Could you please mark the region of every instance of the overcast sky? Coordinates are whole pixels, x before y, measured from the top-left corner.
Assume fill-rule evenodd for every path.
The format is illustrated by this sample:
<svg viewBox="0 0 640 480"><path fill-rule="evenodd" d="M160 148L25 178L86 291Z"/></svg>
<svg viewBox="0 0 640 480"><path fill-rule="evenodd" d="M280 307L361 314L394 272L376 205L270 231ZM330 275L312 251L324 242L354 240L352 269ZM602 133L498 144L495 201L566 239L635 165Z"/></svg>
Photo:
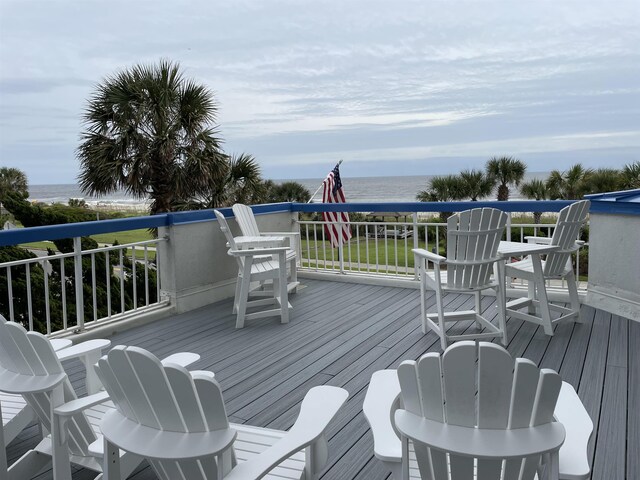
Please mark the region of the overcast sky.
<svg viewBox="0 0 640 480"><path fill-rule="evenodd" d="M515 155L526 162L530 171L546 171L580 162L589 166L620 166L640 159L640 1L426 1L178 1L0 0L0 165L23 168L32 184L74 183L79 169L75 156L86 99L104 77L139 62L157 62L161 57L179 62L186 74L211 87L219 105L219 126L228 153L253 153L268 178L322 178L341 157L343 176L367 176L453 173L462 168L481 167L491 155Z"/></svg>

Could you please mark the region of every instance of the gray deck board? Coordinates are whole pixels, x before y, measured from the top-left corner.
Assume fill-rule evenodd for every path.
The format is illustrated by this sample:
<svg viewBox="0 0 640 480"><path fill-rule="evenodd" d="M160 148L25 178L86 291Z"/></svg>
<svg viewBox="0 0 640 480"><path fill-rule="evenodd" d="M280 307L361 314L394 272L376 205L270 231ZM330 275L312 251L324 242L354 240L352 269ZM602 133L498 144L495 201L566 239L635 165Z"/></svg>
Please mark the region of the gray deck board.
<svg viewBox="0 0 640 480"><path fill-rule="evenodd" d="M192 368L213 370L223 388L229 416L235 422L287 429L294 423L303 395L315 385L335 385L349 390L350 398L328 430L329 462L323 479L386 479L390 476L372 454L372 438L362 412L362 405L371 374L377 370L397 367L404 359L416 359L426 351L440 351L440 341L434 333L422 334L419 320L420 304L417 290L304 279L305 286L290 298L294 308L289 325L280 325L275 317L251 321L243 330L235 330L231 301L227 300L181 315L115 334L111 339L114 344L139 345L162 357L178 351L194 351L202 357ZM562 323L556 326L556 335L549 337L536 325L518 320L508 320L509 350L513 355L530 358L541 366L558 370L566 381L574 385L593 419L597 432L592 439L590 450L594 479L640 478L640 421L637 413L640 408L640 325L584 305L581 311L584 324ZM34 425L25 430L8 448L9 462L13 461L37 443L38 429ZM461 310L473 306L472 296L449 294L444 299L448 309ZM79 392L84 393L84 373L81 365L77 362L66 365L72 382ZM447 324L450 335L476 331L472 321ZM156 480L153 471L144 463L130 478L137 480ZM494 298L484 297L482 305L486 316L495 321L496 311ZM74 480L94 478L88 470L74 469ZM38 480L51 480L51 471L38 475ZM435 300L431 296L427 301L432 309Z"/></svg>

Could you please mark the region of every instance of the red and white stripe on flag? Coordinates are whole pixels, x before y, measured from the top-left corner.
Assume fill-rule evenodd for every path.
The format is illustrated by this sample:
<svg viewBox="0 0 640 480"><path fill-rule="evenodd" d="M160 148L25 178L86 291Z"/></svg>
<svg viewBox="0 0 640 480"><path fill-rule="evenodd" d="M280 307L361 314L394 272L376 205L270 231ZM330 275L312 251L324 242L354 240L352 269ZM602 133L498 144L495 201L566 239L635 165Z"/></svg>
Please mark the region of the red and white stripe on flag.
<svg viewBox="0 0 640 480"><path fill-rule="evenodd" d="M345 244L351 237L351 233L349 223L349 217L347 212L323 212L322 215L325 226L325 232L331 242L331 247L338 247L340 243ZM323 203L346 203L346 200L340 179L338 165L328 175L323 182Z"/></svg>

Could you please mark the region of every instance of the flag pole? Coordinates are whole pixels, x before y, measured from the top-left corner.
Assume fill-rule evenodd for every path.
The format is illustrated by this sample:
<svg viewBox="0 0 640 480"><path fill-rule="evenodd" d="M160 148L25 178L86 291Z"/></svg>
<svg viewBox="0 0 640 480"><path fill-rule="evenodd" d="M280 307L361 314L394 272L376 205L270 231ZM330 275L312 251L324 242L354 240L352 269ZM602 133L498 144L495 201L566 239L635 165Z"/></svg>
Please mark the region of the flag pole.
<svg viewBox="0 0 640 480"><path fill-rule="evenodd" d="M323 181L318 188L310 198L307 203L311 203L313 199L317 194L323 187L323 185L324 181ZM343 161L341 158L335 167L339 167Z"/></svg>

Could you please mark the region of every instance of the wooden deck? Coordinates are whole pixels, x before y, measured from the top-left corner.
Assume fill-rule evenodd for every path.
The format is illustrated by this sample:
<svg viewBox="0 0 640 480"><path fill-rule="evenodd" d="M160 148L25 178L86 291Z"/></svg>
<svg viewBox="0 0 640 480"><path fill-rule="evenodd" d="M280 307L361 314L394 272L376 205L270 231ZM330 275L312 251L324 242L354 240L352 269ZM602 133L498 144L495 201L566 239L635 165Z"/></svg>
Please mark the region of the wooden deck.
<svg viewBox="0 0 640 480"><path fill-rule="evenodd" d="M275 318L251 322L243 330L235 330L230 300L114 335L113 344L139 345L162 357L178 351L194 351L202 357L194 368L214 371L223 388L228 412L233 421L287 430L294 422L300 402L308 388L323 384L341 386L349 391L349 401L329 429L330 463L323 479L384 479L388 476L372 453L372 438L362 412L362 403L371 374L376 370L396 367L403 359L416 359L426 351L439 351L439 342L434 334L422 335L419 326L419 299L417 290L304 279L304 287L291 299L294 308L289 325L280 325ZM535 325L515 320L508 322L510 340L508 349L515 356L527 357L542 366L557 370L564 379L575 386L596 426L590 451L594 479L640 479L640 368L640 325L583 305L582 312L583 324L567 323L557 326L554 337L548 337ZM9 446L9 462L13 461L36 442L36 428L31 426ZM472 297L449 295L446 300L450 308L465 309ZM81 392L84 383L81 368L75 365L70 367L72 381ZM150 468L144 465L130 478L148 480L156 478ZM93 479L92 471L74 471L74 480ZM469 321L451 325L451 330L459 333L472 327ZM494 299L484 298L484 307L495 313ZM51 472L45 472L37 479L52 479Z"/></svg>

